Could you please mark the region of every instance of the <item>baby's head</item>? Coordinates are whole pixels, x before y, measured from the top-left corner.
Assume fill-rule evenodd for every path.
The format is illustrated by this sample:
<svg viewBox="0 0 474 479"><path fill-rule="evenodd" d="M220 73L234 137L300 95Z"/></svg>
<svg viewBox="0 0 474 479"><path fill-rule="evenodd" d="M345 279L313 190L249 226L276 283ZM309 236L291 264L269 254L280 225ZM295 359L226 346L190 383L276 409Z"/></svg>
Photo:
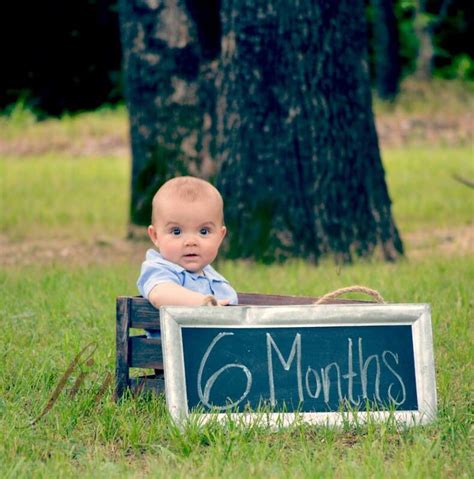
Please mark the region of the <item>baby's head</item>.
<svg viewBox="0 0 474 479"><path fill-rule="evenodd" d="M203 268L212 262L217 255L219 248L226 233L226 229L223 223L223 200L217 189L209 183L200 179L186 176L172 179L168 181L158 190L153 199L152 208L152 223L148 228L148 233L152 241L165 259L181 266L188 271L201 273Z"/></svg>

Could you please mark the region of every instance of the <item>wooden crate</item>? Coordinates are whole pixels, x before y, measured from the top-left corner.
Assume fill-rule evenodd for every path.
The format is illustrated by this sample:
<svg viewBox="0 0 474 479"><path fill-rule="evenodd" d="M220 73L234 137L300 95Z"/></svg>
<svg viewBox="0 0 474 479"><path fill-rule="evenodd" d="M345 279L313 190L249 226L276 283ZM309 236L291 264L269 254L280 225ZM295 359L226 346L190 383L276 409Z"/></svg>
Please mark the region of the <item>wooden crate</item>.
<svg viewBox="0 0 474 479"><path fill-rule="evenodd" d="M150 391L158 394L164 392L163 356L162 354L161 339L148 338L144 335L131 335L131 330L160 330L159 310L153 307L149 301L140 296L131 297L123 296L116 299L116 350L115 397L117 401L124 393L129 388L133 394ZM263 305L270 306L293 305L303 305L312 304L319 298L296 296L268 295L249 293L238 293L239 305ZM151 375L146 375L130 378L130 368L139 368L154 369L155 373ZM365 301L358 301L337 299L328 302L329 304L360 303Z"/></svg>

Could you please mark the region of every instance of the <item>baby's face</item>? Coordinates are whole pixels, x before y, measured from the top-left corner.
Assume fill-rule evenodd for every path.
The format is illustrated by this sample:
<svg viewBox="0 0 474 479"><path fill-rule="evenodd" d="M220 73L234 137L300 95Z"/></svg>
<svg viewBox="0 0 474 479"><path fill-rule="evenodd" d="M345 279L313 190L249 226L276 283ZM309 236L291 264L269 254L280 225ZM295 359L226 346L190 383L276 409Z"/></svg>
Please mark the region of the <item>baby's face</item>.
<svg viewBox="0 0 474 479"><path fill-rule="evenodd" d="M148 232L151 239L165 259L181 266L190 272L201 273L203 268L214 261L218 253L219 248L226 233L226 229L222 224L222 212L218 203L212 198L207 198L189 201L178 198L166 198L159 204L154 224L148 227Z"/></svg>

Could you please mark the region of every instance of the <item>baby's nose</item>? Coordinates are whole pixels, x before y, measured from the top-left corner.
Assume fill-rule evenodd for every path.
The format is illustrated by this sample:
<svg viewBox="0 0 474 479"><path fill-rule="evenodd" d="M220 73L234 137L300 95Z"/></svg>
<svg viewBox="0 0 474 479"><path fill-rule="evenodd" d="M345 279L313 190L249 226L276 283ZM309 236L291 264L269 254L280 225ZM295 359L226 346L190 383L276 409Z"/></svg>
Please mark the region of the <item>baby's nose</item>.
<svg viewBox="0 0 474 479"><path fill-rule="evenodd" d="M195 235L187 235L185 239L185 245L195 245L197 241Z"/></svg>

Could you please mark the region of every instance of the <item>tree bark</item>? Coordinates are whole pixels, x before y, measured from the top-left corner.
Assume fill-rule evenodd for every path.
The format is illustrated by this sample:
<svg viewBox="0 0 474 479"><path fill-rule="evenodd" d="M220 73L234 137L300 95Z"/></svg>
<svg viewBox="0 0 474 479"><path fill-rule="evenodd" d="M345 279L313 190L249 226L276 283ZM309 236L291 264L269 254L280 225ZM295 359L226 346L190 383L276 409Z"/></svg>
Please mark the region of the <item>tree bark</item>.
<svg viewBox="0 0 474 479"><path fill-rule="evenodd" d="M393 259L404 250L391 213L391 204L384 177L372 111L370 85L367 68L365 18L362 1L344 0L298 1L289 6L286 2L263 0L243 0L239 3L222 0L223 47L218 77L218 157L221 168L217 183L226 201L226 222L230 232L226 253L233 258L252 258L269 262L295 256L315 260L329 252L345 262L354 254L363 255L371 253L378 243L382 248L385 258Z"/></svg>
<svg viewBox="0 0 474 479"><path fill-rule="evenodd" d="M380 244L386 258L393 259L403 249L392 217L371 107L370 85L367 71L365 17L362 1L302 0L290 4L276 0L207 1L177 0L119 0L127 102L130 114L133 161L132 176L131 224L149 224L152 195L167 178L182 174L192 174L209 179L216 171L215 155L217 151L218 184L226 201L226 221L231 233L226 247L229 257L274 261L297 256L313 260L332 252L341 260L350 260L353 254L369 254Z"/></svg>
<svg viewBox="0 0 474 479"><path fill-rule="evenodd" d="M146 225L150 223L152 197L161 184L172 177L183 174L192 174L208 178L214 174L215 102L214 71L218 64L214 60L219 53L220 25L216 0L203 2L202 9L197 11L190 0L188 9L185 0L119 0L125 90L130 119L130 130L133 162L131 180L130 233L133 232L133 225Z"/></svg>

